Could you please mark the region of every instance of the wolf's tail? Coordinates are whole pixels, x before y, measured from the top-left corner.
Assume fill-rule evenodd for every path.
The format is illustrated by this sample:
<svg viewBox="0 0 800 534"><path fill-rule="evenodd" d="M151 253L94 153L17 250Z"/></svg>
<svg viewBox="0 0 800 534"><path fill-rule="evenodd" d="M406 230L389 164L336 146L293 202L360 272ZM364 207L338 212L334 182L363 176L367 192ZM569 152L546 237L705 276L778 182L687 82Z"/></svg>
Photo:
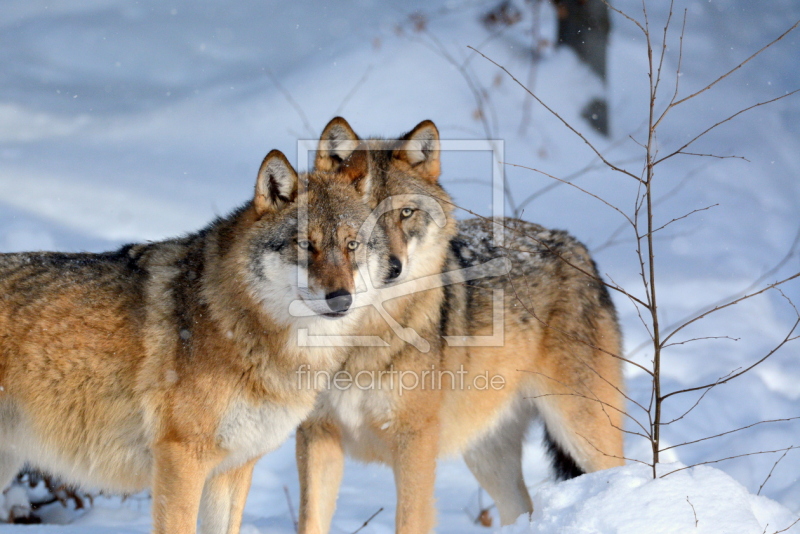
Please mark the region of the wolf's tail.
<svg viewBox="0 0 800 534"><path fill-rule="evenodd" d="M544 437L544 444L551 462L552 467L557 480L563 481L577 477L587 472L579 466L575 458L563 449L553 437L550 433L545 424Z"/></svg>

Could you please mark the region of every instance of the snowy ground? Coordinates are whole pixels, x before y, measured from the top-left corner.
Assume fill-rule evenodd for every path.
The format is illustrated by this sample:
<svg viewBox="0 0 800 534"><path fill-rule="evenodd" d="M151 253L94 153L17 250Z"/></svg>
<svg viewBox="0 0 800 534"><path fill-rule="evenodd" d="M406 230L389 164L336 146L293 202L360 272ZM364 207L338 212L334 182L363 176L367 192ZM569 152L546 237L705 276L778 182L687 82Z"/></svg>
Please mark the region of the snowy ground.
<svg viewBox="0 0 800 534"><path fill-rule="evenodd" d="M494 39L476 20L493 3L467 0L327 3L232 0L228 2L93 0L5 0L0 15L0 251L44 249L101 251L127 241L157 239L196 229L249 198L260 159L273 147L294 156L298 139L313 139L332 116L342 113L361 134L397 135L426 117L435 121L445 139L487 138L465 78L437 50L433 35L455 59L467 58L467 45L476 46L524 80L529 80L529 19ZM800 226L800 99L796 96L747 112L697 144L695 152L742 156L748 159L674 158L658 171L659 225L697 208L720 204L665 229L657 241L663 323L669 324L709 304L742 291L787 256ZM627 135L641 139L647 99L647 67L642 38L634 26L615 15L609 59L610 140L590 133L579 117L581 105L603 89L568 50L545 49L531 79L537 95L577 126L614 162L640 172L641 150ZM475 56L468 67L490 96L488 137L505 140L506 160L566 178L582 171L575 183L630 211L636 190L632 183L601 168L591 150L541 107L533 104L527 130L519 128L526 94L485 60ZM771 0L768 7L746 0L688 0L675 6L678 18L688 9L680 94L696 91L773 39L800 18L800 6L793 0ZM773 292L704 321L678 341L705 335L735 338L675 346L664 361L666 390L705 384L757 360L786 335L795 315L782 297ZM673 445L766 420L799 416L800 370L797 341L748 374L711 392L690 416L664 430L664 440ZM602 272L626 288L639 288L630 233L608 242L623 218L594 199L563 185L551 188L553 180L525 169L507 168L507 179L517 205L534 193L522 217L550 226L568 229L593 249ZM658 137L664 153L740 109L800 88L800 33L794 33L670 117ZM699 513L698 531L706 531L715 502L741 498L753 512L762 530L767 516L784 521L793 514L753 497L717 471L701 470L669 482L647 484L632 466L608 480L634 503L638 497L685 506L683 489ZM296 507L298 494L292 441L260 462L246 511L244 533L293 532L284 485ZM334 525L336 532L353 532L379 508L386 507L362 533L392 532L395 488L386 467L350 463L347 468ZM537 519L554 532L568 532L570 513L592 515L590 496L612 475L595 475L555 488L549 484L535 429L526 459L527 481L536 492ZM773 423L674 450L665 460L688 464L800 444L799 422ZM441 533L486 532L471 523L481 501L477 484L459 459L440 462L437 490ZM60 527L0 527L0 532L147 532L149 501L104 499L73 525ZM489 158L484 154L445 153L443 181L461 206L489 215ZM760 492L800 515L800 451L789 451ZM714 464L754 494L780 454L767 454ZM616 297L629 352L647 337L629 303ZM647 401L646 377L630 370L628 388L637 401ZM762 282L761 286L800 270L796 252ZM665 83L671 87L677 64L677 32L665 58ZM681 413L698 397L690 395L667 406L667 418ZM653 28L666 18L666 1L649 6ZM542 6L542 37L552 39L553 13ZM407 14L425 12L428 34L416 32ZM641 19L639 0L617 0L615 5ZM647 445L631 437L627 455L643 459ZM792 283L783 290L800 305L800 284ZM605 525L601 531L639 532ZM634 357L645 363L648 355L639 350Z"/></svg>

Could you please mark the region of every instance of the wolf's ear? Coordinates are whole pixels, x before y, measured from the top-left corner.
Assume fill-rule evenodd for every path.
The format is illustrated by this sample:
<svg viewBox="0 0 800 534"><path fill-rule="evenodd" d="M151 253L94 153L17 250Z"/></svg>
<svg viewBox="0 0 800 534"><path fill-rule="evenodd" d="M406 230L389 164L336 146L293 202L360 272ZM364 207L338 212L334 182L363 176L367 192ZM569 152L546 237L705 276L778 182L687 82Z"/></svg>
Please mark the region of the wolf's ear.
<svg viewBox="0 0 800 534"><path fill-rule="evenodd" d="M324 129L320 137L315 162L315 169L326 172L338 170L341 165L352 153L359 144L359 139L357 135L347 122L343 117L334 117Z"/></svg>
<svg viewBox="0 0 800 534"><path fill-rule="evenodd" d="M356 150L353 150L346 160L341 163L336 174L338 178L352 185L362 196L365 202L369 202L372 182L369 165L368 152L362 147Z"/></svg>
<svg viewBox="0 0 800 534"><path fill-rule="evenodd" d="M254 206L259 217L267 212L278 210L294 200L297 195L298 177L296 172L283 153L278 150L272 150L265 158L262 163L258 174L254 200Z"/></svg>
<svg viewBox="0 0 800 534"><path fill-rule="evenodd" d="M403 170L431 182L437 182L441 171L440 160L440 143L438 129L432 121L426 120L420 123L412 130L402 138L403 142L400 148L394 151L393 156L396 164Z"/></svg>

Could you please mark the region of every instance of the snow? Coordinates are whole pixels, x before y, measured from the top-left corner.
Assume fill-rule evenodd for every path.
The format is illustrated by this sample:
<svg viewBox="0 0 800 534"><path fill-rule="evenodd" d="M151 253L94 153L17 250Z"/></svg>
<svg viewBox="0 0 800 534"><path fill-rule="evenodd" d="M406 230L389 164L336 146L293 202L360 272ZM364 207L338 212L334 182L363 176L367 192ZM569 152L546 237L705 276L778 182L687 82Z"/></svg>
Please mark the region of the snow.
<svg viewBox="0 0 800 534"><path fill-rule="evenodd" d="M480 56L470 59L470 71L491 96L488 133L474 117L475 101L462 75L437 52L437 44L406 21L410 12L428 13L427 28L454 58L466 59L471 44L527 81L530 54L525 51L529 18L494 39L476 20L492 3L454 0L330 3L233 0L221 4L176 0L76 0L54 3L43 0L5 0L0 15L0 251L47 249L103 251L129 241L158 239L194 230L249 198L262 157L274 147L296 159L298 139L313 139L332 116L342 114L361 135L395 136L425 119L434 119L444 139L504 139L506 161L567 178L630 213L636 184L603 168L589 148L539 105L533 104L526 133L519 133L525 93ZM696 152L743 156L748 160L675 157L657 170L658 226L695 209L720 204L667 227L656 239L662 322L668 325L742 291L769 272L758 288L800 270L797 251L771 273L791 249L800 224L800 98L794 96L747 112L715 130L694 147ZM656 532L657 527L717 532L773 532L800 515L800 451L790 450L764 485L761 498L753 497L782 453L743 457L686 471L650 482L638 464L556 485L550 484L538 429L533 428L524 466L537 509L532 528L524 520L507 532ZM608 140L592 133L580 119L580 107L603 88L569 50L546 48L533 76L536 95L578 128L612 161L639 174L642 151L627 135L642 140L647 96L647 60L637 28L615 15L609 53L609 100L612 134ZM759 359L785 337L796 315L781 295L774 291L706 318L680 334L675 341L708 336L734 337L677 345L664 356L664 389L668 391L705 384ZM698 91L787 29L800 15L800 5L792 0L772 0L768 8L749 0L676 1L676 21L688 9L679 94ZM565 229L590 246L603 274L641 294L630 231L609 240L624 219L595 199L529 170L507 166L505 174L517 205L534 194L521 216L547 227ZM664 429L664 442L674 445L767 420L797 417L800 388L798 344L794 341L747 375L713 389L688 417ZM657 141L663 155L737 110L800 88L800 33L795 32L699 97L676 109L663 124ZM245 534L293 532L284 486L297 509L297 477L291 440L259 463L245 513ZM380 508L385 508L362 533L393 532L394 486L388 467L347 463L333 532L353 532ZM101 497L87 514L47 509L59 526L0 526L0 532L148 532L149 500ZM669 451L662 460L686 465L799 444L800 421L772 423ZM460 459L440 461L437 483L440 533L486 532L472 522L488 500ZM486 153L443 153L443 182L461 206L488 216L491 202L490 161ZM647 364L646 333L629 301L615 294L628 350L637 362ZM671 32L664 68L664 94L670 94L678 61L678 23ZM627 369L629 395L641 403L649 399L647 378L632 366ZM672 398L665 407L668 420L691 408L699 393ZM633 436L625 443L628 457L645 460L648 444ZM651 28L666 20L668 2L649 2ZM613 5L641 19L639 0L617 0ZM552 40L553 12L544 4L542 37ZM800 283L784 286L784 293L800 305ZM698 513L697 529L686 496Z"/></svg>
<svg viewBox="0 0 800 534"><path fill-rule="evenodd" d="M706 534L761 534L786 529L797 519L788 509L764 497L754 495L724 472L707 466L700 466L676 472L685 467L681 464L662 464L660 474L672 473L663 478L653 479L650 466L632 465L587 475L557 485L549 484L541 488L534 497L539 506L530 522L523 516L514 527L503 528L503 533L548 533L571 534L575 533L664 534L691 532ZM799 532L800 528L792 528L786 532Z"/></svg>

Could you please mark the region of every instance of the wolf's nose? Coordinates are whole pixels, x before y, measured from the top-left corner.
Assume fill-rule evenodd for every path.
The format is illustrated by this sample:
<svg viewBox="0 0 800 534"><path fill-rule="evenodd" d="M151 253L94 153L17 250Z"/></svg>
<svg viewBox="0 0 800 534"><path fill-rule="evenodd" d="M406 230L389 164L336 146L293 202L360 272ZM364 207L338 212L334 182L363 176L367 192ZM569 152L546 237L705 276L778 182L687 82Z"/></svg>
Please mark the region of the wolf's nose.
<svg viewBox="0 0 800 534"><path fill-rule="evenodd" d="M331 310L336 313L341 313L345 312L350 308L353 299L351 293L343 289L342 289L326 294L326 300L328 305Z"/></svg>
<svg viewBox="0 0 800 534"><path fill-rule="evenodd" d="M387 278L391 280L397 278L401 274L403 267L402 262L397 257L392 255L389 259L390 272Z"/></svg>

